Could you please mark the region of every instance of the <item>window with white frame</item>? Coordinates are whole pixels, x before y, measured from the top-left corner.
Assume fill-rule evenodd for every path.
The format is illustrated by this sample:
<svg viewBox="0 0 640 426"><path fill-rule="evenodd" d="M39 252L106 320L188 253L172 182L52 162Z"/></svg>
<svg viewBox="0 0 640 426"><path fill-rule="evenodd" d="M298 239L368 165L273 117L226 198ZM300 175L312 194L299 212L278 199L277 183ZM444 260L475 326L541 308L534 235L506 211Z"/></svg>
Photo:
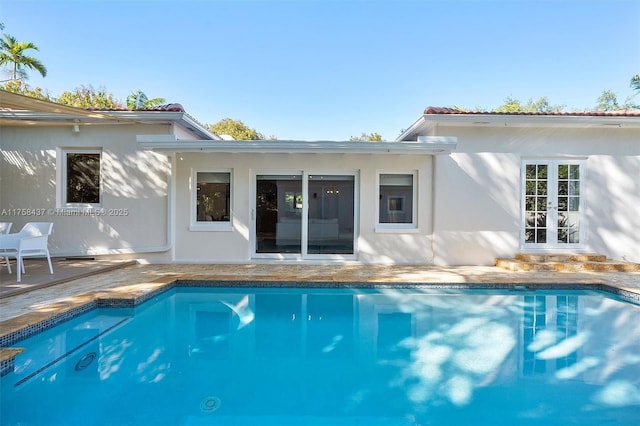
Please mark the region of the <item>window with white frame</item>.
<svg viewBox="0 0 640 426"><path fill-rule="evenodd" d="M60 167L59 180L59 203L61 207L91 207L100 206L102 201L101 180L101 173L102 153L100 149L93 149L81 150L76 149L72 150L61 150L59 163Z"/></svg>
<svg viewBox="0 0 640 426"><path fill-rule="evenodd" d="M194 214L192 222L197 225L210 225L214 227L223 227L231 225L231 171L193 171L194 190L193 199L193 210Z"/></svg>
<svg viewBox="0 0 640 426"><path fill-rule="evenodd" d="M416 172L410 173L380 173L378 177L378 197L379 201L378 212L378 228L385 229L404 229L416 227L416 208L415 204L416 196Z"/></svg>

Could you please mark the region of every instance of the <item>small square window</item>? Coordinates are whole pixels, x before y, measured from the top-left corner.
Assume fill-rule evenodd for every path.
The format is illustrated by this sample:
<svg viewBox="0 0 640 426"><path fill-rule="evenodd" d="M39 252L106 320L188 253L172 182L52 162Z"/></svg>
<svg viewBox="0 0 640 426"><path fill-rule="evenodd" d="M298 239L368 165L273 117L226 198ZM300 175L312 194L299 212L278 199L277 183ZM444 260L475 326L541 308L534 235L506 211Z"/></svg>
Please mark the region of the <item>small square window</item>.
<svg viewBox="0 0 640 426"><path fill-rule="evenodd" d="M101 192L101 150L75 150L73 151L60 151L61 162L59 162L61 169L59 176L59 195L60 207L91 207L100 205L102 201Z"/></svg>
<svg viewBox="0 0 640 426"><path fill-rule="evenodd" d="M231 224L231 172L205 171L196 171L193 176L195 181L193 199L193 205L194 217L192 220L193 225L209 225L213 227L227 226Z"/></svg>
<svg viewBox="0 0 640 426"><path fill-rule="evenodd" d="M378 224L399 225L403 227L407 225L415 225L414 218L414 201L415 197L414 174L395 174L388 173L379 175L379 185L378 189L379 195L379 215Z"/></svg>

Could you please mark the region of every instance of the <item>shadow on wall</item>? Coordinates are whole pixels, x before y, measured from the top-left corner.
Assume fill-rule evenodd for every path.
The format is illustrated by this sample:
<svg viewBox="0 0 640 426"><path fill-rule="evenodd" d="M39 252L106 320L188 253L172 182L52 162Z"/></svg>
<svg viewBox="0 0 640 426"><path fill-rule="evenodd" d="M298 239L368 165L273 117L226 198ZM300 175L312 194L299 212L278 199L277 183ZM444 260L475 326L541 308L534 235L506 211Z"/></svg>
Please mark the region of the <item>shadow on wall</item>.
<svg viewBox="0 0 640 426"><path fill-rule="evenodd" d="M437 185L435 193L434 248L434 262L438 265L492 265L497 257L511 256L518 249L519 233L520 164L518 155L502 153L480 153L476 154L453 154L449 157L439 157L437 165Z"/></svg>
<svg viewBox="0 0 640 426"><path fill-rule="evenodd" d="M640 262L640 245L638 241L640 237L640 157L628 157L623 161L618 158L610 156L598 156L590 159L587 180L587 204L586 215L590 232L587 237L589 246L594 251L608 253L610 258L632 262Z"/></svg>
<svg viewBox="0 0 640 426"><path fill-rule="evenodd" d="M433 256L431 248L431 236L423 234L380 233L376 233L373 240L366 239L366 236L361 235L358 241L359 260L365 263L370 263L390 265L395 264L402 265L433 264Z"/></svg>
<svg viewBox="0 0 640 426"><path fill-rule="evenodd" d="M168 189L167 182L169 167L169 161L166 156L151 152L135 152L124 155L118 155L111 151L104 151L102 170L104 174L103 186L105 193L113 197L134 198L132 199L149 198L166 195Z"/></svg>
<svg viewBox="0 0 640 426"><path fill-rule="evenodd" d="M52 254L63 253L67 255L98 254L107 251L127 250L137 247L157 247L167 245L167 202L169 162L166 156L150 152L133 152L119 156L108 150L103 151L101 169L101 206L105 214L72 215L72 210L58 210L56 196L56 149L27 151L7 150L1 151L0 208L16 214L3 215L2 219L13 223L13 229L20 229L25 223L35 221L54 222L54 227L49 243ZM38 214L25 213L34 211Z"/></svg>
<svg viewBox="0 0 640 426"><path fill-rule="evenodd" d="M2 149L0 153L1 157L0 178L1 189L0 193L5 195L0 200L0 208L6 209L43 208L55 207L56 165L56 150L43 150L31 152L10 151ZM32 194L34 189L39 189L38 205L23 205L27 196ZM29 221L21 217L14 217L25 223ZM17 192L16 197L7 197L7 195Z"/></svg>

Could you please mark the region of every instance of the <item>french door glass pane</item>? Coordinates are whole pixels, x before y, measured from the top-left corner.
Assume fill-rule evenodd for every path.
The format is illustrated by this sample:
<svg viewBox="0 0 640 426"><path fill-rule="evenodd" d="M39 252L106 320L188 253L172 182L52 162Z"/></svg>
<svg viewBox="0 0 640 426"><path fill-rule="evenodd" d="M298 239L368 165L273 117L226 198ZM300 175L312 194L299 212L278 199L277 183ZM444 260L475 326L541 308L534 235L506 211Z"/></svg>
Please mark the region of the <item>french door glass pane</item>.
<svg viewBox="0 0 640 426"><path fill-rule="evenodd" d="M258 175L256 181L256 253L301 253L302 205L302 175Z"/></svg>
<svg viewBox="0 0 640 426"><path fill-rule="evenodd" d="M580 196L579 165L564 165L560 164L558 168L557 230L557 242L560 244L579 243L579 214Z"/></svg>
<svg viewBox="0 0 640 426"><path fill-rule="evenodd" d="M354 175L310 175L308 182L309 203L308 218L308 236L307 253L312 254L354 254Z"/></svg>
<svg viewBox="0 0 640 426"><path fill-rule="evenodd" d="M525 205L525 217L526 221L525 226L525 243L546 243L547 233L547 205L548 183L547 176L548 174L547 165L526 164L525 188L526 192Z"/></svg>

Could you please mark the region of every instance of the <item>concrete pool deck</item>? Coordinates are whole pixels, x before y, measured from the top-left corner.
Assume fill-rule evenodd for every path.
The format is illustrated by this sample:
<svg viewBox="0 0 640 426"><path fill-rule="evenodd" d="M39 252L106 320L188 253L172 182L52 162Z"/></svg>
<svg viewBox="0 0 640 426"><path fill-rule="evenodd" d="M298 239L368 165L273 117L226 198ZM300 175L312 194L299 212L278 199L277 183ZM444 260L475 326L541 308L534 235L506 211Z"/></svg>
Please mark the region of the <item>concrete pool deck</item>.
<svg viewBox="0 0 640 426"><path fill-rule="evenodd" d="M533 286L555 284L559 287L570 284L591 285L605 285L640 294L640 272L563 272L541 271L516 272L489 266L389 266L344 264L340 265L280 264L255 264L194 264L132 265L87 276L0 299L0 336L5 331L6 322L28 314L42 316L57 315L65 306L85 303L108 292L119 297L136 297L177 280L232 281L249 282L281 281L296 282L399 283L449 284L485 284L490 283L527 284Z"/></svg>
<svg viewBox="0 0 640 426"><path fill-rule="evenodd" d="M28 328L38 325L99 300L137 300L169 286L176 281L215 281L246 286L253 282L264 284L280 282L297 283L325 283L332 286L346 283L389 284L452 285L460 285L470 288L486 288L488 284L523 285L533 288L574 288L584 286L597 290L604 286L632 294L637 301L640 297L640 272L561 272L539 271L517 272L491 266L388 266L343 264L339 265L315 264L199 264L131 265L64 281L58 284L41 287L19 294L4 297L0 299L0 340ZM16 355L16 349L0 348L0 361L5 361Z"/></svg>

